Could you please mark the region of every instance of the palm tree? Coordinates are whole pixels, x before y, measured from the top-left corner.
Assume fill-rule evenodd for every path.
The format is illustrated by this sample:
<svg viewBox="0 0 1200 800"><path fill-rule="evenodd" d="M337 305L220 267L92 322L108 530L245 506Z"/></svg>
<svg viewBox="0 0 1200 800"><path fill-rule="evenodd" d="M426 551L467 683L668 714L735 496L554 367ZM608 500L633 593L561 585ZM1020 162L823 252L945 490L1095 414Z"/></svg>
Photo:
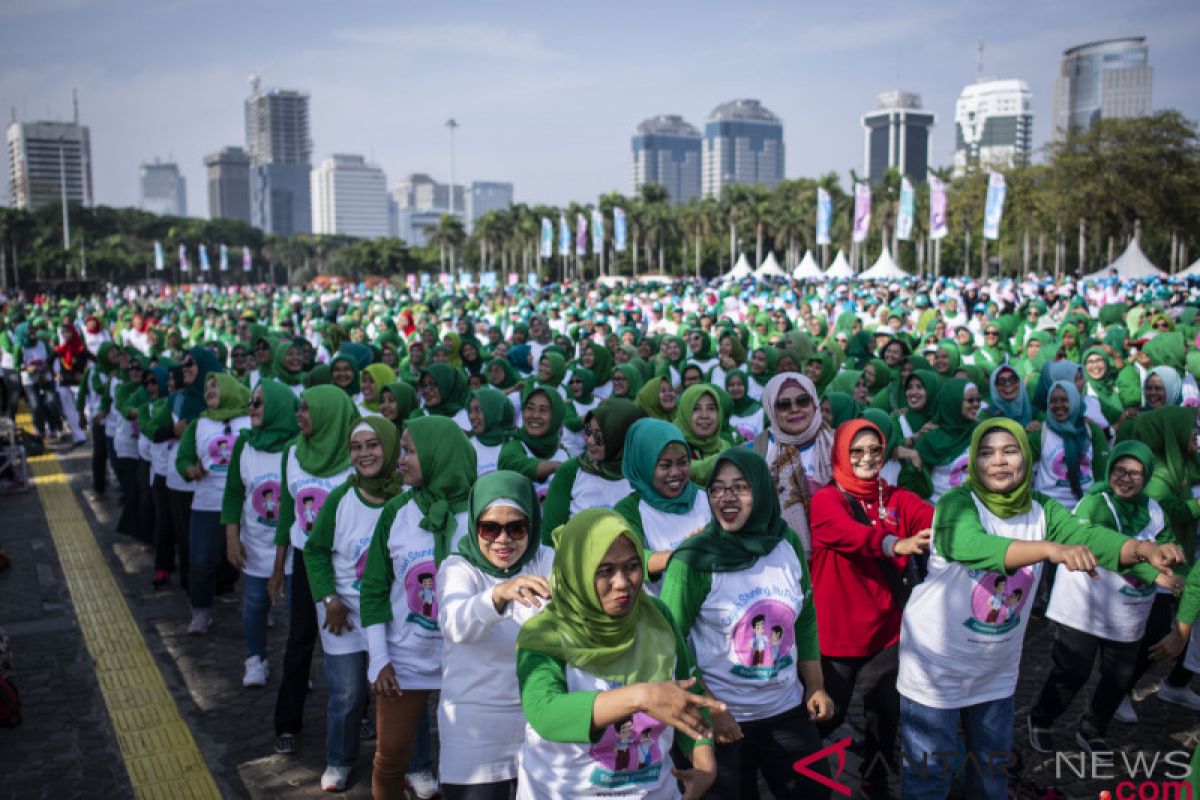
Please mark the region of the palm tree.
<svg viewBox="0 0 1200 800"><path fill-rule="evenodd" d="M718 205L715 199L710 197L701 199L693 199L686 205L677 208L680 224L685 231L690 232L693 238L694 262L695 277L698 281L701 277L701 263L703 242L710 238L718 219Z"/></svg>
<svg viewBox="0 0 1200 800"><path fill-rule="evenodd" d="M439 248L439 259L440 271L446 272L447 250L449 250L451 271L455 271L456 257L456 250L466 239L465 229L460 217L444 213L440 218L438 224L428 231L428 243Z"/></svg>
<svg viewBox="0 0 1200 800"><path fill-rule="evenodd" d="M733 184L722 189L720 198L721 218L729 225L730 268L732 268L737 260L738 240L737 229L739 221L745 217L751 196L750 187L742 184Z"/></svg>

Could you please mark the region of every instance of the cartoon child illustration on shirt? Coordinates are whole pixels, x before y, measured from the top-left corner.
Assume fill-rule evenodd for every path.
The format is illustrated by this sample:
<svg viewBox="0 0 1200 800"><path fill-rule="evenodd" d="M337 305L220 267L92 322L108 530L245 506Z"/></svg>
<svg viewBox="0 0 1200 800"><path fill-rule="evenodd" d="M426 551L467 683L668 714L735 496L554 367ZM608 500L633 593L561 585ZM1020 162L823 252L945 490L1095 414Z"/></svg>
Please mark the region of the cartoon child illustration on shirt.
<svg viewBox="0 0 1200 800"><path fill-rule="evenodd" d="M765 633L765 615L758 615L752 619L753 638L752 639L752 655L751 666L760 666L764 665L765 654L767 647L767 637Z"/></svg>
<svg viewBox="0 0 1200 800"><path fill-rule="evenodd" d="M770 642L772 657L772 665L779 663L782 655L782 650L783 630L782 626L776 625L771 628Z"/></svg>
<svg viewBox="0 0 1200 800"><path fill-rule="evenodd" d="M419 588L418 592L422 607L421 614L428 618L433 618L433 606L435 598L434 577L431 573L422 573L418 575Z"/></svg>
<svg viewBox="0 0 1200 800"><path fill-rule="evenodd" d="M223 438L218 440L217 447L217 456L216 463L222 465L228 465L230 462L230 456L229 441Z"/></svg>
<svg viewBox="0 0 1200 800"><path fill-rule="evenodd" d="M306 533L311 533L313 529L317 515L314 505L314 497L310 495L304 497L302 501L303 506L302 515L303 527Z"/></svg>
<svg viewBox="0 0 1200 800"><path fill-rule="evenodd" d="M998 622L1007 622L1015 618L1018 612L1019 606L1024 593L1021 588L1015 588L1012 593L1005 598L1004 605L1004 618Z"/></svg>
<svg viewBox="0 0 1200 800"><path fill-rule="evenodd" d="M275 520L277 515L277 503L274 497L273 489L269 488L264 488L262 492L262 505L264 518L268 520Z"/></svg>
<svg viewBox="0 0 1200 800"><path fill-rule="evenodd" d="M653 742L650 729L644 729L641 733L638 745L638 769L644 769L652 765L653 757Z"/></svg>
<svg viewBox="0 0 1200 800"><path fill-rule="evenodd" d="M631 756L636 740L636 734L632 717L627 717L614 724L617 735L615 746L615 763L614 772L628 771L631 766ZM633 763L633 768L637 769L637 764Z"/></svg>
<svg viewBox="0 0 1200 800"><path fill-rule="evenodd" d="M989 611L984 621L989 624L998 624L1000 621L999 617L1005 606L1007 596L1005 591L1007 583L1007 579L1003 576L999 576L995 579L994 592L988 602Z"/></svg>

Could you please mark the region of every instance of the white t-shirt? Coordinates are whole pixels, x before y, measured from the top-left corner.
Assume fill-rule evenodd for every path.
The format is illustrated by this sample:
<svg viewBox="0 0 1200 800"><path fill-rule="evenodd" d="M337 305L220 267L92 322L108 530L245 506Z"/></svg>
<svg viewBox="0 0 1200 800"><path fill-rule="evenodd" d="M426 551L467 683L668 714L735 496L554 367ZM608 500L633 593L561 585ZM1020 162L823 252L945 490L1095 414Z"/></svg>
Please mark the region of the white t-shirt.
<svg viewBox="0 0 1200 800"><path fill-rule="evenodd" d="M739 431L746 440L752 440L766 428L765 413L764 409L760 408L747 416L730 416L729 425L735 430Z"/></svg>
<svg viewBox="0 0 1200 800"><path fill-rule="evenodd" d="M244 444L239 457L239 476L245 489L245 493L240 527L240 536L245 552L245 565L242 572L252 577L269 578L273 572L276 549L274 540L279 513L282 493L280 469L281 457L279 453L267 453ZM290 548L286 573L290 574Z"/></svg>
<svg viewBox="0 0 1200 800"><path fill-rule="evenodd" d="M195 421L195 447L198 461L207 472L196 481L192 509L203 511L219 511L222 503L226 476L232 459L232 452L239 432L251 426L249 416L241 416L224 422L201 417Z"/></svg>
<svg viewBox="0 0 1200 800"><path fill-rule="evenodd" d="M580 469L571 488L570 514L573 515L590 508L611 508L632 491L627 479L610 480L584 471Z"/></svg>
<svg viewBox="0 0 1200 800"><path fill-rule="evenodd" d="M477 460L478 476L482 476L489 473L497 471L499 455L502 445L489 446L483 444L477 439L473 437L470 440L476 452Z"/></svg>
<svg viewBox="0 0 1200 800"><path fill-rule="evenodd" d="M289 532L290 544L298 550L303 550L318 515L328 495L333 489L342 484L352 471L352 467L326 477L312 476L301 467L295 455L295 446L289 446L286 455L286 479L288 490L294 504L294 520Z"/></svg>
<svg viewBox="0 0 1200 800"><path fill-rule="evenodd" d="M335 590L338 597L350 610L347 619L352 627L336 635L325 628L325 605L319 598L315 602L323 652L327 654L347 654L365 651L369 648L360 617L360 583L373 533L384 504L372 504L365 501L355 487L349 487L337 500L332 557Z"/></svg>
<svg viewBox="0 0 1200 800"><path fill-rule="evenodd" d="M1063 438L1050 429L1047 424L1043 424L1041 431L1042 443L1040 457L1036 467L1033 490L1045 494L1068 508L1073 507L1079 500L1072 494L1067 474ZM1089 442L1088 450L1080 457L1080 486L1085 494L1094 482L1092 468L1093 453Z"/></svg>
<svg viewBox="0 0 1200 800"><path fill-rule="evenodd" d="M941 496L950 490L962 484L966 479L968 471L969 451L965 449L956 458L946 463L935 466L930 470L930 479L933 489L929 502L935 504Z"/></svg>
<svg viewBox="0 0 1200 800"><path fill-rule="evenodd" d="M657 509L642 500L639 501L638 508L641 518L646 550L653 552L672 551L682 544L691 533L708 524L711 519L711 509L705 491L697 491L691 508L683 513L675 514ZM662 575L656 580L646 581L644 585L647 592L656 597L660 595L662 584Z"/></svg>

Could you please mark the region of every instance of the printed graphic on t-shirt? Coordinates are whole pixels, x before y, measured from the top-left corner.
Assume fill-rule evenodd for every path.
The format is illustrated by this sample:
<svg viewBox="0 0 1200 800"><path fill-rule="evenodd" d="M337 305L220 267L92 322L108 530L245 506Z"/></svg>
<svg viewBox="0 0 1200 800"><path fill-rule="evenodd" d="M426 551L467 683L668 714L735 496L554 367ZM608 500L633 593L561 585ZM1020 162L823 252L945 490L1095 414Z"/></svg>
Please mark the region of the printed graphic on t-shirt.
<svg viewBox="0 0 1200 800"><path fill-rule="evenodd" d="M208 456L212 466L210 472L223 472L227 471L231 458L234 444L237 436L227 424L224 433L211 439L208 444Z"/></svg>
<svg viewBox="0 0 1200 800"><path fill-rule="evenodd" d="M965 453L951 463L948 481L951 488L961 485L965 480L968 472L969 464L969 454Z"/></svg>
<svg viewBox="0 0 1200 800"><path fill-rule="evenodd" d="M1122 575L1125 585L1118 590L1123 595L1141 598L1152 594L1156 591L1153 584L1149 584L1132 575Z"/></svg>
<svg viewBox="0 0 1200 800"><path fill-rule="evenodd" d="M774 677L785 668L794 663L790 653L794 639L795 615L791 606L775 600L761 600L748 607L734 627L732 636L735 658L738 663L731 669L732 673L741 677L766 680Z"/></svg>
<svg viewBox="0 0 1200 800"><path fill-rule="evenodd" d="M301 490L295 497L295 517L301 528L307 535L311 533L318 515L328 495L325 489L317 487L312 487Z"/></svg>
<svg viewBox="0 0 1200 800"><path fill-rule="evenodd" d="M1010 631L1020 623L1020 613L1032 594L1034 572L1032 567L1025 567L1010 575L1006 575L978 570L969 570L968 575L976 582L971 601L972 618L964 621L964 625L974 631L990 635L999 635Z"/></svg>
<svg viewBox="0 0 1200 800"><path fill-rule="evenodd" d="M372 535L367 535L359 538L355 543L352 555L355 561L355 579L352 585L355 591L361 590L361 581L366 567L369 551L369 546L372 539Z"/></svg>
<svg viewBox="0 0 1200 800"><path fill-rule="evenodd" d="M428 630L438 630L436 599L436 565L431 559L414 564L405 575L404 582L407 600L410 611L405 620L416 624Z"/></svg>
<svg viewBox="0 0 1200 800"><path fill-rule="evenodd" d="M599 741L589 749L589 754L597 765L588 778L592 785L608 787L625 786L638 783L657 782L662 768L663 755L659 746L659 738L667 727L645 713L637 712L631 717L626 717L607 727Z"/></svg>
<svg viewBox="0 0 1200 800"><path fill-rule="evenodd" d="M276 480L267 480L258 485L251 494L251 504L259 523L274 528L278 517L278 507L280 491L280 482Z"/></svg>
<svg viewBox="0 0 1200 800"><path fill-rule="evenodd" d="M1062 487L1069 486L1068 469L1065 460L1065 452L1060 450L1051 457L1050 470L1058 486ZM1081 454L1080 459L1080 476L1092 476L1092 460L1090 452Z"/></svg>

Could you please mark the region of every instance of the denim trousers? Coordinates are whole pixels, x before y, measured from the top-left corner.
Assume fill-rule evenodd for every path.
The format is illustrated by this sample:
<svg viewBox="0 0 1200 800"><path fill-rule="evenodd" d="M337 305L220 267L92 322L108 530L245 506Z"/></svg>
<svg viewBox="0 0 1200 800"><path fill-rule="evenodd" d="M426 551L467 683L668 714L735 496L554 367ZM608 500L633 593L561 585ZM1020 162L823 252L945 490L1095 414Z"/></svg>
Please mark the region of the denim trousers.
<svg viewBox="0 0 1200 800"><path fill-rule="evenodd" d="M359 756L362 715L368 698L367 671L368 655L366 651L344 654L323 654L323 669L328 685L327 723L326 730L326 766L352 767Z"/></svg>
<svg viewBox="0 0 1200 800"><path fill-rule="evenodd" d="M189 544L189 598L194 609L211 609L213 602L220 563L226 557L224 527L220 522L220 512L192 509L190 519Z"/></svg>
<svg viewBox="0 0 1200 800"><path fill-rule="evenodd" d="M758 777L760 773L775 798L812 798L816 800L831 797L829 789L795 770L793 764L804 757L820 751L824 745L815 725L809 718L807 708L802 704L778 715L758 720L739 722L744 737L735 743L714 745L718 776L706 796L711 800L723 800L758 796ZM827 758L808 763L808 770L826 776L830 775Z"/></svg>
<svg viewBox="0 0 1200 800"><path fill-rule="evenodd" d="M943 709L926 706L901 695L900 701L900 731L903 767L902 797L906 800L942 799L948 796L955 781L961 778L965 786L965 796L971 798L1003 798L1007 796L1008 768L1013 764L1012 743L1014 700L1012 696L960 708ZM959 727L961 721L966 753L959 755Z"/></svg>
<svg viewBox="0 0 1200 800"><path fill-rule="evenodd" d="M267 658L267 625L271 604L267 589L268 579L243 574L243 589L242 616L245 645L245 658L256 656ZM290 604L291 586L291 576L285 577L286 602Z"/></svg>

